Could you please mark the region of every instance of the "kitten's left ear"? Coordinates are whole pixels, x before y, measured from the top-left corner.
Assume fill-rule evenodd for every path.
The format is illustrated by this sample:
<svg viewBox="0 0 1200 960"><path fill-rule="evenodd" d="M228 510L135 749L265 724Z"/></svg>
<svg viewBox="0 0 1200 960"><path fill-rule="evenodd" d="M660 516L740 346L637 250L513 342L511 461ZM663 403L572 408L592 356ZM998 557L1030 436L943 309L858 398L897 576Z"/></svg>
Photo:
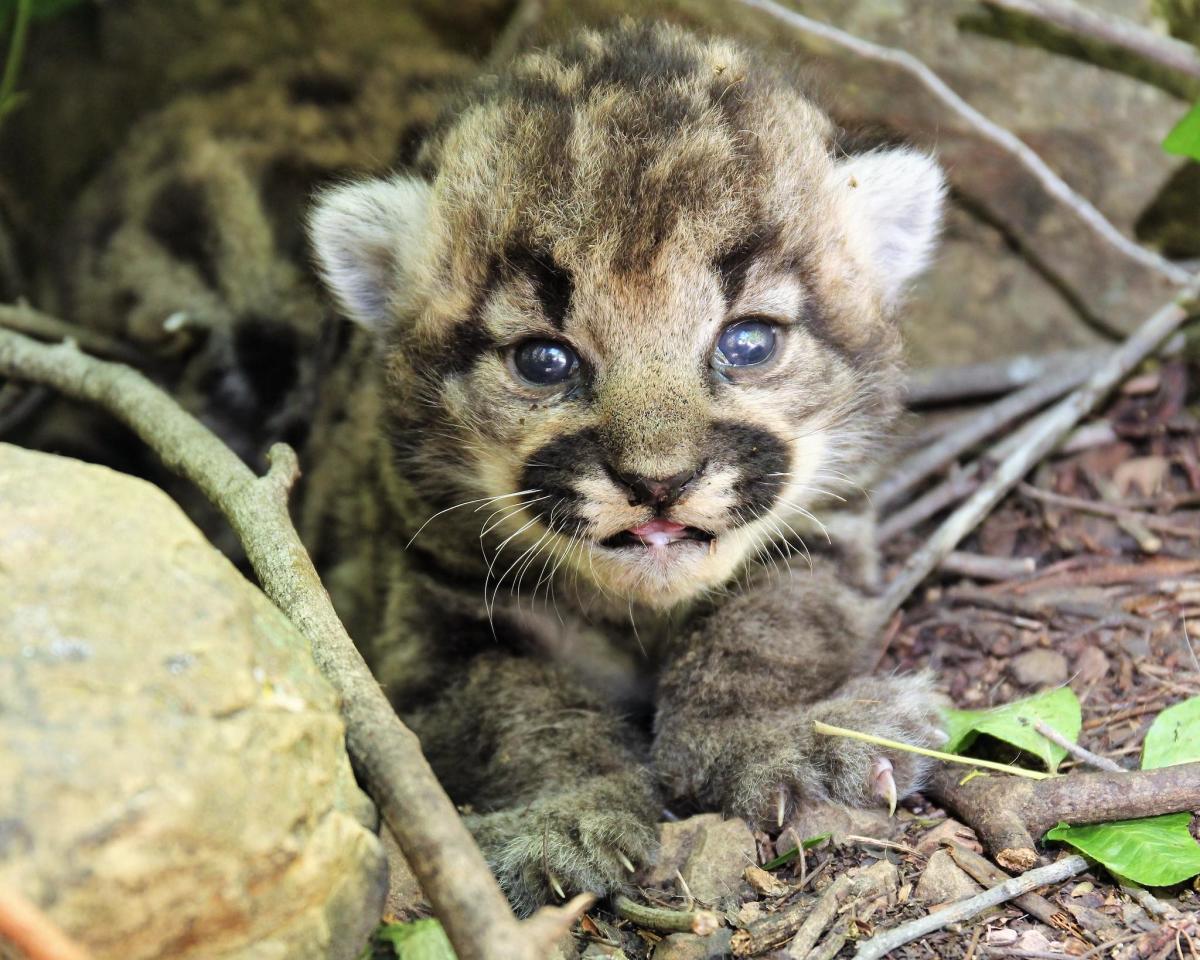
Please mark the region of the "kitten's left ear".
<svg viewBox="0 0 1200 960"><path fill-rule="evenodd" d="M876 278L886 307L895 307L907 286L928 264L939 234L946 189L944 173L930 156L909 148L878 150L848 158L837 164L836 173L842 190L847 191L852 220L851 228L857 241L865 246L868 260Z"/></svg>
<svg viewBox="0 0 1200 960"><path fill-rule="evenodd" d="M337 186L318 195L307 226L321 277L349 318L377 332L395 319L399 299L416 274L416 265L426 237L432 189L424 180L400 175L387 180L374 180Z"/></svg>

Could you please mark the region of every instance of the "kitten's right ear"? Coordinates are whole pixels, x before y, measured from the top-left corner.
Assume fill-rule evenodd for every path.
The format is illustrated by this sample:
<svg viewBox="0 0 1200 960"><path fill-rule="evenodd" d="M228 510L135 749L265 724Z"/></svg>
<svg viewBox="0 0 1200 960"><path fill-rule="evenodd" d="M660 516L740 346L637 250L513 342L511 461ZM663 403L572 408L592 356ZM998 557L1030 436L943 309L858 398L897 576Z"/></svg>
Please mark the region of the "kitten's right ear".
<svg viewBox="0 0 1200 960"><path fill-rule="evenodd" d="M426 181L398 175L386 180L374 180L338 186L320 193L307 221L310 238L321 277L348 317L371 330L380 331L393 320L400 296L411 279L427 226L432 189Z"/></svg>

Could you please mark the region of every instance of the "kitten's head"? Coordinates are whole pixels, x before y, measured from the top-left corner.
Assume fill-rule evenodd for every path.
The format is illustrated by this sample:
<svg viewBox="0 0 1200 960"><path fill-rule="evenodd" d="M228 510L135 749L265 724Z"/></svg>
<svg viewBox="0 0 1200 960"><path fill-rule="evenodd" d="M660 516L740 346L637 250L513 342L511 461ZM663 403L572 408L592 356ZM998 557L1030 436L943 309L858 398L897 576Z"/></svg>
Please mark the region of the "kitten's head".
<svg viewBox="0 0 1200 960"><path fill-rule="evenodd" d="M565 47L521 57L502 78L486 78L430 138L412 175L336 187L320 197L310 223L321 273L348 316L378 332L387 373L387 402L400 465L433 510L470 501L490 504L477 518L499 577L513 561L544 572L559 565L624 600L667 607L728 581L746 562L791 536L818 494L856 464L897 407L899 339L892 314L911 278L923 268L935 239L944 189L941 172L926 155L903 149L840 157L830 122L794 85L728 42L700 40L673 28L626 25L610 34L583 33Z"/></svg>

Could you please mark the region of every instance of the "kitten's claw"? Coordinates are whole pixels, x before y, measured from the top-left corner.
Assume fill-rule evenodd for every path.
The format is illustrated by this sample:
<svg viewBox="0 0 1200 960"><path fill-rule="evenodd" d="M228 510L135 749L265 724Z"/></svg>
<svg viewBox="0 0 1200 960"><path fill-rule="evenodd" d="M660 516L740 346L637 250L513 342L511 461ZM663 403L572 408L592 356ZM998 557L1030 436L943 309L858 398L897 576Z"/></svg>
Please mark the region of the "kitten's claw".
<svg viewBox="0 0 1200 960"><path fill-rule="evenodd" d="M873 790L876 795L887 801L889 810L889 816L894 816L897 805L897 789L893 773L893 764L885 757L879 757L872 764L870 777Z"/></svg>
<svg viewBox="0 0 1200 960"><path fill-rule="evenodd" d="M617 851L616 855L618 859L628 872L632 874L637 872L634 865L626 855L622 851Z"/></svg>
<svg viewBox="0 0 1200 960"><path fill-rule="evenodd" d="M776 826L782 830L785 818L788 795L787 788L782 784L777 787L776 796Z"/></svg>
<svg viewBox="0 0 1200 960"><path fill-rule="evenodd" d="M558 879L552 873L547 875L549 884L559 899L564 901L566 898L565 893Z"/></svg>

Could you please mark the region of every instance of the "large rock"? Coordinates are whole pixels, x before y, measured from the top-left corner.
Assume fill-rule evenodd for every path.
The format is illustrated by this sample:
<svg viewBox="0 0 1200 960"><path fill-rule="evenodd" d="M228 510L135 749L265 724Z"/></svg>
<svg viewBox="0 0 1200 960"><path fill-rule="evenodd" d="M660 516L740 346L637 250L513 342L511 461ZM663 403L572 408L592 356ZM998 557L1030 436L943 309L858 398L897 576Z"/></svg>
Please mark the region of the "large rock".
<svg viewBox="0 0 1200 960"><path fill-rule="evenodd" d="M386 887L385 858L372 830L374 810L353 781L334 692L318 673L304 640L275 607L208 543L163 493L144 482L78 462L0 444L0 886L20 890L99 960L353 958L380 915Z"/></svg>

